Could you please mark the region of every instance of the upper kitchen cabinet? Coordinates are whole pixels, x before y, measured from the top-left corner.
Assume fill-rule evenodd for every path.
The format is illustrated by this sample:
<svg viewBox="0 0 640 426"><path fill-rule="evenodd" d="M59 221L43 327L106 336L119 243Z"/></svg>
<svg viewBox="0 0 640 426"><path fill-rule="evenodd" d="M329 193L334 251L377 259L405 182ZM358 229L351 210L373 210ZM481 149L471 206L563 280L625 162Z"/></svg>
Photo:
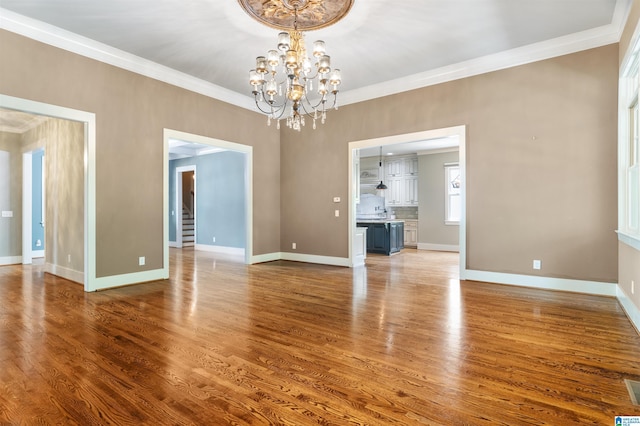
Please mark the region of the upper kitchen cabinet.
<svg viewBox="0 0 640 426"><path fill-rule="evenodd" d="M401 177L404 173L404 158L392 158L394 157L385 159L385 169L387 178L394 177Z"/></svg>
<svg viewBox="0 0 640 426"><path fill-rule="evenodd" d="M406 156L398 156L385 159L385 182L388 187L385 196L387 206L401 207L404 206L418 206L418 160L417 155L410 155Z"/></svg>
<svg viewBox="0 0 640 426"><path fill-rule="evenodd" d="M406 176L418 176L418 160L417 156L412 156L408 157L403 158L403 171L404 171L403 175Z"/></svg>

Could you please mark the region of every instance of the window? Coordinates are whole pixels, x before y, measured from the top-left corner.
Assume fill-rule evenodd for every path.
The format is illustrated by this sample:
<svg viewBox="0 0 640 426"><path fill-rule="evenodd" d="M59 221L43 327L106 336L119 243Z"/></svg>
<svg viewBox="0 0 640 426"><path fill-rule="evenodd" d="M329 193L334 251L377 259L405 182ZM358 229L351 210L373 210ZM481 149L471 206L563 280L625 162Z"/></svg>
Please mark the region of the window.
<svg viewBox="0 0 640 426"><path fill-rule="evenodd" d="M639 229L640 215L639 202L640 181L639 170L640 166L638 160L638 135L639 125L638 104L637 91L633 102L629 109L629 127L628 148L628 155L626 163L627 185L628 193L626 199L628 200L627 207L627 230L633 234L637 234Z"/></svg>
<svg viewBox="0 0 640 426"><path fill-rule="evenodd" d="M460 191L461 183L460 168L458 163L446 163L445 168L445 224L450 225L459 225L461 212L461 198Z"/></svg>
<svg viewBox="0 0 640 426"><path fill-rule="evenodd" d="M635 46L632 50L623 67L624 71L621 77L619 103L620 101L619 168L619 214L618 233L622 240L640 249L640 130L639 81L640 77L639 68L639 59L640 43L636 42Z"/></svg>

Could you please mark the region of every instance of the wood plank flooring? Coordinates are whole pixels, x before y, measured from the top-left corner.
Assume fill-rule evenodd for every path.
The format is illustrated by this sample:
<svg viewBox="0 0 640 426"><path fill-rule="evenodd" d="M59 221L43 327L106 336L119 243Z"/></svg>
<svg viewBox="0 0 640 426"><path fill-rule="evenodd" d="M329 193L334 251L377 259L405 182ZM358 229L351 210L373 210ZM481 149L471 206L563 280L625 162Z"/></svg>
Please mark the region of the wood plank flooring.
<svg viewBox="0 0 640 426"><path fill-rule="evenodd" d="M614 298L521 288L457 280L457 254L405 250L397 256L369 256L367 267L351 269L281 261L247 266L234 259L210 253L171 249L171 280L85 294L81 286L43 273L41 266L0 266L0 424L129 425L265 425L391 425L613 425L615 415L640 415L640 407L632 405L623 379L640 380L640 338Z"/></svg>

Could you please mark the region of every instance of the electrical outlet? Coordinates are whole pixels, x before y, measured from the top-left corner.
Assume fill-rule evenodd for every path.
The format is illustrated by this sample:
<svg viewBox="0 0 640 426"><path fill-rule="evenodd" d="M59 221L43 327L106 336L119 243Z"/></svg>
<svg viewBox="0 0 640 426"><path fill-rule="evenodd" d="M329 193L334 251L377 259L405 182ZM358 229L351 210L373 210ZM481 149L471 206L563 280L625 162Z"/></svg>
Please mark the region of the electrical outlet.
<svg viewBox="0 0 640 426"><path fill-rule="evenodd" d="M538 270L542 269L541 268L541 260L533 260L533 269Z"/></svg>
<svg viewBox="0 0 640 426"><path fill-rule="evenodd" d="M217 242L216 241L216 237L213 237L213 243Z"/></svg>
<svg viewBox="0 0 640 426"><path fill-rule="evenodd" d="M631 294L633 295L635 290L634 287L634 280L632 280L631 283Z"/></svg>
<svg viewBox="0 0 640 426"><path fill-rule="evenodd" d="M72 255L68 254L67 259L68 263L71 263L71 256Z"/></svg>
<svg viewBox="0 0 640 426"><path fill-rule="evenodd" d="M139 258L139 266L141 266L145 265L145 258L146 257L142 256L140 257Z"/></svg>
<svg viewBox="0 0 640 426"><path fill-rule="evenodd" d="M296 243L294 243L296 242L292 243L292 249L294 249L295 251L296 247Z"/></svg>

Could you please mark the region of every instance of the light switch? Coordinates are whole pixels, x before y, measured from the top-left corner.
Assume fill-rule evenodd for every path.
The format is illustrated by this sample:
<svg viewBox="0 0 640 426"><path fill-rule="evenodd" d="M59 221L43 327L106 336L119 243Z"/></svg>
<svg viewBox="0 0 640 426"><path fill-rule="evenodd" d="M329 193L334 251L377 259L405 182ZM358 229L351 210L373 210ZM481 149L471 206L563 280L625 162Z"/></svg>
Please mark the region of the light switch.
<svg viewBox="0 0 640 426"><path fill-rule="evenodd" d="M13 217L13 212L11 211L2 211L2 217L4 217L8 218Z"/></svg>
<svg viewBox="0 0 640 426"><path fill-rule="evenodd" d="M338 211L340 210L335 210L335 217L339 217L340 212Z"/></svg>

